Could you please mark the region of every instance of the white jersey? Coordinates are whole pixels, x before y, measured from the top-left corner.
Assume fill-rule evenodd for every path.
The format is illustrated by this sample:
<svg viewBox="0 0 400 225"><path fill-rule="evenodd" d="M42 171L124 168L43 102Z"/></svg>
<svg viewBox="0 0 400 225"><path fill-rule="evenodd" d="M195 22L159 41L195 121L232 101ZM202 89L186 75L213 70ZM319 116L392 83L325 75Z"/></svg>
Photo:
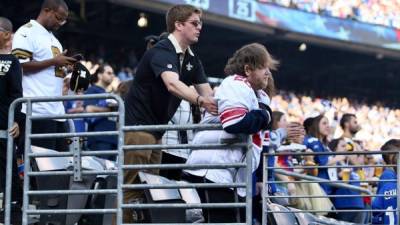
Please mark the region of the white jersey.
<svg viewBox="0 0 400 225"><path fill-rule="evenodd" d="M215 98L218 104L218 117L207 113L201 123L221 123L224 128L239 122L245 117L246 113L259 108L259 100L264 101L266 94L262 91L258 91L257 96L245 77L235 75L225 78L221 84L217 89L215 93ZM193 150L188 159L186 164L203 164L226 163L238 163L245 162L245 153L239 148L233 148L231 149ZM230 169L210 169L186 170L184 171L197 176L204 177L211 181L218 183L246 182L245 168L237 169L232 168ZM202 131L197 133L194 138L193 144L209 144L222 143L226 139L234 138L235 135L219 130L217 131ZM262 133L258 132L252 136L253 142L252 155L253 171L257 168L260 160L260 156L262 149ZM240 188L237 193L241 196L245 196L245 189ZM259 95L262 99L258 98Z"/></svg>
<svg viewBox="0 0 400 225"><path fill-rule="evenodd" d="M42 61L50 59L63 52L62 46L55 36L35 20L32 20L18 29L14 36L12 47L13 48L12 52L19 60L21 64L32 61ZM32 73L28 73L23 72L22 87L23 85L23 97L29 97L50 96L52 97L61 96L63 87L63 73L62 69L54 66L51 66L40 71ZM40 103L34 103L32 109L33 115L55 115L64 114L65 110L62 102L44 102ZM22 112L26 112L26 108L23 104Z"/></svg>
<svg viewBox="0 0 400 225"><path fill-rule="evenodd" d="M170 125L177 124L181 125L188 124L192 124L193 120L191 110L190 103L184 100L182 100L176 112L168 124ZM165 144L169 145L174 144L183 144L185 143L181 143L181 139L180 135L181 133L175 130L168 130L170 131L166 131L162 138L162 143ZM190 153L190 149L170 149L168 150L163 150L163 151L175 156L187 159ZM186 135L187 143L191 143L193 138L193 131L191 130L186 130L188 131L183 131Z"/></svg>

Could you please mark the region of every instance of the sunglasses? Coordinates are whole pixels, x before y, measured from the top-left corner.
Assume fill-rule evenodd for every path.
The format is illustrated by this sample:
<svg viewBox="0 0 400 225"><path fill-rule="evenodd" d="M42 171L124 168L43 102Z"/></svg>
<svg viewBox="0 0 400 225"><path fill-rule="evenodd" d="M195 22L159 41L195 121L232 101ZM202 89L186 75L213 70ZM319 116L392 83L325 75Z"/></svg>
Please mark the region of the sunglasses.
<svg viewBox="0 0 400 225"><path fill-rule="evenodd" d="M63 25L66 23L67 18L65 18L57 13L57 12L53 10L53 14L58 23L62 26Z"/></svg>
<svg viewBox="0 0 400 225"><path fill-rule="evenodd" d="M185 21L191 24L195 27L199 27L200 25L200 28L203 24L203 22L201 21L195 20L191 20L193 21Z"/></svg>

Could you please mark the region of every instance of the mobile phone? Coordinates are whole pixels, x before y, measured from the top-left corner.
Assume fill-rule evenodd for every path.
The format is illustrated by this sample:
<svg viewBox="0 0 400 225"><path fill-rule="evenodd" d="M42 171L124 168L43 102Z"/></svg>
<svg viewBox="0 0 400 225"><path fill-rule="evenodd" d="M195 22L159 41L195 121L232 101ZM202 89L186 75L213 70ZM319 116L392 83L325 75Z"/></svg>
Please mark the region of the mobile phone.
<svg viewBox="0 0 400 225"><path fill-rule="evenodd" d="M83 55L81 54L76 54L70 57L73 58L77 61L80 61L84 59Z"/></svg>

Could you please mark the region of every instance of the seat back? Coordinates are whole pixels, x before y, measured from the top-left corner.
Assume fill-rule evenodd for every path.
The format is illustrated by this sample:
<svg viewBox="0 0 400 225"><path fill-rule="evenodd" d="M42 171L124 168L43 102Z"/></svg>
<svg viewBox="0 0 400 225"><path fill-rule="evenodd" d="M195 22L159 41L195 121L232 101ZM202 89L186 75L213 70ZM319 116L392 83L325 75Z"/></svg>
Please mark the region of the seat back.
<svg viewBox="0 0 400 225"><path fill-rule="evenodd" d="M299 225L298 220L297 222L296 217L293 212L292 212L287 208L284 206L273 203L271 203L267 205L269 211L273 211L268 215L270 218L271 214L274 220L275 224L280 225L284 225L288 224L293 225Z"/></svg>
<svg viewBox="0 0 400 225"><path fill-rule="evenodd" d="M166 204L166 207L158 208L154 208L145 210L146 221L150 223L184 223L186 220L186 210L183 208L169 208ZM156 203L158 204L163 203L167 204L176 203L185 203L180 194L178 189L145 189L145 198L146 196L145 203ZM142 172L139 172L139 177L142 183L153 184L151 185L162 184L176 184L176 182L161 176L146 173Z"/></svg>

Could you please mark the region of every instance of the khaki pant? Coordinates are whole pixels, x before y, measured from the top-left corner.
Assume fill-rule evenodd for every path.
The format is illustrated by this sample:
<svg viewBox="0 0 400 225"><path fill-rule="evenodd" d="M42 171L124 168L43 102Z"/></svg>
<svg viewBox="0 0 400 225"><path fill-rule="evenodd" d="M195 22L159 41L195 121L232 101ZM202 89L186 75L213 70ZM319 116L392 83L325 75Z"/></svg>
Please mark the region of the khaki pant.
<svg viewBox="0 0 400 225"><path fill-rule="evenodd" d="M147 164L161 164L161 150L129 150L125 151L124 160L124 165ZM162 140L157 140L152 134L145 132L126 132L125 135L125 145L149 145L160 144ZM143 190L128 190L130 189L124 191L124 203L129 203L136 199L145 197ZM136 184L140 182L138 176L139 170L126 170L124 173L124 184ZM123 212L123 223L134 223L132 215L133 213L133 209L124 209ZM150 171L145 171L154 174L159 174L159 169L155 169Z"/></svg>

